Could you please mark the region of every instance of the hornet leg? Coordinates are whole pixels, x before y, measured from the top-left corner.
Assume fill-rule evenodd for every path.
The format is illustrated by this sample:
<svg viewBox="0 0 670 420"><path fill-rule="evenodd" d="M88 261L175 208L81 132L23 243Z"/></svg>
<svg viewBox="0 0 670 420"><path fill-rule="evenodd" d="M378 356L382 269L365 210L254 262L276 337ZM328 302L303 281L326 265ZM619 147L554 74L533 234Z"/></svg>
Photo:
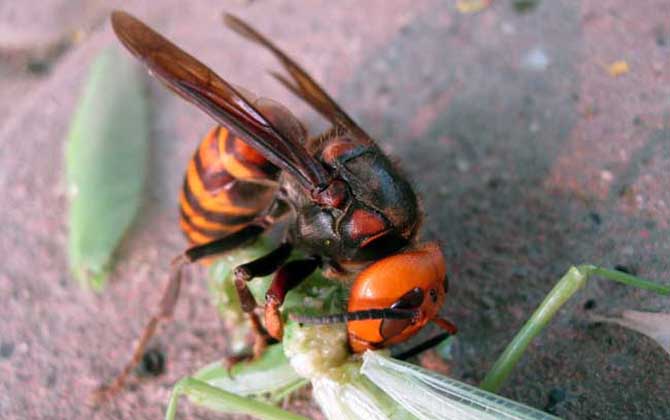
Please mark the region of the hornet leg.
<svg viewBox="0 0 670 420"><path fill-rule="evenodd" d="M174 311L179 295L184 267L203 258L228 252L255 239L264 232L265 226L258 224L251 224L223 238L201 245L192 247L173 260L167 285L163 292L157 313L147 323L134 349L132 356L118 376L108 385L102 385L95 392L93 396L94 402L99 403L112 397L122 389L128 377L141 360L149 341L155 334L160 322L170 319Z"/></svg>
<svg viewBox="0 0 670 420"><path fill-rule="evenodd" d="M269 334L276 339L281 340L283 333L283 323L279 309L285 299L286 293L298 285L310 275L320 266L321 262L320 258L316 257L312 257L307 259L290 261L281 267L276 274L266 295L265 316L265 322Z"/></svg>
<svg viewBox="0 0 670 420"><path fill-rule="evenodd" d="M253 330L255 335L254 346L254 357L258 357L264 348L269 344L272 339L265 330L262 325L258 316L254 311L257 304L246 283L255 278L269 275L277 271L288 258L293 248L290 243L284 242L277 248L269 253L257 259L239 266L234 271L234 282L243 311L249 314Z"/></svg>

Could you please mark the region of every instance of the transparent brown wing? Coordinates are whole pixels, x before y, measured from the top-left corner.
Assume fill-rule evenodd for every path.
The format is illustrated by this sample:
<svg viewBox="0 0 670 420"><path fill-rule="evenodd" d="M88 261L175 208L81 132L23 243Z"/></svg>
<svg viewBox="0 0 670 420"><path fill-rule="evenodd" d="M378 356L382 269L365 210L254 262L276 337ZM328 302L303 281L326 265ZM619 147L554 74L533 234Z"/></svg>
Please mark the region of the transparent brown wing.
<svg viewBox="0 0 670 420"><path fill-rule="evenodd" d="M151 74L180 96L199 107L220 123L231 127L238 131L250 145L261 153L274 164L294 176L306 188L311 190L322 189L329 183L329 176L323 166L307 152L300 139L287 137L279 132L262 114L228 83L203 64L130 14L120 11L114 11L111 18L113 28L120 41L149 69Z"/></svg>
<svg viewBox="0 0 670 420"><path fill-rule="evenodd" d="M242 20L230 14L224 14L224 21L229 27L242 36L270 50L282 64L293 80L292 82L280 74L272 72L273 76L296 95L304 100L334 125L348 131L357 136L359 141L371 142L370 138L310 76L296 63L270 41Z"/></svg>

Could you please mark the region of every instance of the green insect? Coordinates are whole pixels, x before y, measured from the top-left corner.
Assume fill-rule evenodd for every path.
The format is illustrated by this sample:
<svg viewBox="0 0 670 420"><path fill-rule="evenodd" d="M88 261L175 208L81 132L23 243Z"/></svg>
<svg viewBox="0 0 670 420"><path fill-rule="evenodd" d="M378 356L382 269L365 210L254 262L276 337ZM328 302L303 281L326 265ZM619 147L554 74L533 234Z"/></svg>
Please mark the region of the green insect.
<svg viewBox="0 0 670 420"><path fill-rule="evenodd" d="M193 403L219 412L248 414L263 419L290 420L304 418L274 406L290 393L311 382L315 399L327 417L333 419L387 418L454 419L470 418L553 419L551 415L496 395L523 355L530 342L548 325L560 308L594 276L670 296L670 288L622 272L589 265L580 265L569 269L549 293L507 347L478 388L426 370L391 357L386 351L368 351L361 356L352 354L347 350L345 325L302 325L289 321L283 343L271 346L258 360L240 363L229 369L217 361L175 384L168 406L165 419L175 419L178 399L183 396ZM235 317L232 271L236 264L249 258L250 252L260 253L267 244L260 243L250 248L238 250L211 267L212 289L222 305L224 318ZM300 302L314 298L315 285L326 287L326 303L320 311L326 314L334 310L340 290L328 289L328 281L315 274L311 280L312 285L294 291L286 311L301 312ZM268 283L266 278L253 285L260 295ZM316 306L309 311L319 311Z"/></svg>

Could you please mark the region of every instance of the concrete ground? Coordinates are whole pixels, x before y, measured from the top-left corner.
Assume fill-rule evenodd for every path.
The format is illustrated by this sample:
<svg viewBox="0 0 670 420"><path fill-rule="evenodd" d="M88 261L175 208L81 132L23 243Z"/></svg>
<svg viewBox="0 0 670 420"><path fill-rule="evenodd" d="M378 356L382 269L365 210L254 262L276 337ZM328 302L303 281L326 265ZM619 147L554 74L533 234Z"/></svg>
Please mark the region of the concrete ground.
<svg viewBox="0 0 670 420"><path fill-rule="evenodd" d="M220 15L224 8L252 22L303 63L382 146L399 159L422 195L425 211L424 238L441 240L448 258L452 289L444 313L461 328L450 375L476 384L527 316L571 264L588 262L610 267L619 265L650 279L670 285L670 5L665 0L545 1L525 9L516 1L497 1L479 14L461 14L453 1L424 0L313 2L302 6L290 1L200 1L187 3L169 0L161 2L126 1L123 6L154 26L230 80L260 94L280 100L313 127L325 127L313 113L264 73L276 64L269 57L221 26ZM49 0L37 7L27 2L0 3L0 173L2 227L0 238L0 418L160 418L173 382L223 354L227 338L202 283L187 284L174 321L156 341L166 355L169 371L158 379L137 384L112 403L95 410L85 405L85 397L102 379L111 377L125 360L129 346L154 307L171 258L185 246L177 225L177 193L187 159L212 122L203 114L150 81L148 91L153 111L152 148L146 201L140 217L118 254L118 263L106 292L97 296L79 289L68 273L66 257L66 199L63 172L63 141L87 66L100 49L115 42L108 24L109 2ZM594 280L570 302L530 349L502 391L503 395L567 418L670 418L670 358L651 339L620 327L590 322L589 313L615 315L626 309L670 312L670 300L614 284ZM183 403L180 418L225 418ZM294 410L315 415L304 394L291 403ZM609 65L625 60L629 72L615 76Z"/></svg>

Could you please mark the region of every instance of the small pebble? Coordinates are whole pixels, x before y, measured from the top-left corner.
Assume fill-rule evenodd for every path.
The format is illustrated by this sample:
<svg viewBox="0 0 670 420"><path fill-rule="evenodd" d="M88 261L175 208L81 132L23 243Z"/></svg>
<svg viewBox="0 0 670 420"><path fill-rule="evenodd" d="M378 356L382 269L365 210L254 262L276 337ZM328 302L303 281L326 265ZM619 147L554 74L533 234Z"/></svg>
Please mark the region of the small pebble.
<svg viewBox="0 0 670 420"><path fill-rule="evenodd" d="M56 372L52 370L47 376L46 379L46 386L49 388L51 388L55 386L57 382L57 376Z"/></svg>
<svg viewBox="0 0 670 420"><path fill-rule="evenodd" d="M160 375L164 372L165 368L165 361L163 353L156 349L151 349L145 352L139 365L137 369L137 374L141 376L156 376Z"/></svg>
<svg viewBox="0 0 670 420"><path fill-rule="evenodd" d="M615 270L623 272L627 274L634 275L636 275L636 270L633 268L629 266L621 265L617 265L613 268L615 268Z"/></svg>
<svg viewBox="0 0 670 420"><path fill-rule="evenodd" d="M5 358L5 359L9 358L13 355L15 347L13 343L9 342L3 342L0 346L0 357Z"/></svg>
<svg viewBox="0 0 670 420"><path fill-rule="evenodd" d="M596 308L597 305L595 300L594 299L590 299L586 301L583 306L584 310L591 310L595 308Z"/></svg>
<svg viewBox="0 0 670 420"><path fill-rule="evenodd" d="M598 212L591 212L590 211L589 216L592 222L596 225L600 225L602 221L602 219Z"/></svg>
<svg viewBox="0 0 670 420"><path fill-rule="evenodd" d="M556 410L556 405L562 402L566 399L567 395L566 391L561 388L555 388L549 391L548 398L548 402L545 407L545 411L550 412L548 413L554 414Z"/></svg>
<svg viewBox="0 0 670 420"><path fill-rule="evenodd" d="M512 35L516 33L516 28L511 24L506 22L501 25L501 31L506 35Z"/></svg>
<svg viewBox="0 0 670 420"><path fill-rule="evenodd" d="M26 70L30 73L37 75L44 75L49 71L50 67L48 61L40 59L34 58L29 61L26 65Z"/></svg>
<svg viewBox="0 0 670 420"><path fill-rule="evenodd" d="M527 53L523 57L521 61L521 66L529 70L540 71L546 70L550 62L549 58L543 49L538 47L532 49Z"/></svg>
<svg viewBox="0 0 670 420"><path fill-rule="evenodd" d="M467 161L462 159L458 159L456 163L457 169L461 172L467 172L470 168L470 163Z"/></svg>
<svg viewBox="0 0 670 420"><path fill-rule="evenodd" d="M668 43L667 39L667 35L662 25L659 25L655 30L655 39L657 46L661 47L665 47Z"/></svg>
<svg viewBox="0 0 670 420"><path fill-rule="evenodd" d="M563 401L566 399L566 392L564 389L560 388L554 388L549 392L548 399L550 404L554 405Z"/></svg>
<svg viewBox="0 0 670 420"><path fill-rule="evenodd" d="M493 189L495 189L494 190L498 188L503 184L503 180L501 178L497 178L496 177L489 179L487 183L488 188Z"/></svg>
<svg viewBox="0 0 670 420"><path fill-rule="evenodd" d="M521 13L526 13L530 12L538 6L541 0L513 0L513 6L516 12Z"/></svg>
<svg viewBox="0 0 670 420"><path fill-rule="evenodd" d="M612 181L614 177L611 171L607 170L603 170L600 174L602 180L607 181L605 182L610 182Z"/></svg>

